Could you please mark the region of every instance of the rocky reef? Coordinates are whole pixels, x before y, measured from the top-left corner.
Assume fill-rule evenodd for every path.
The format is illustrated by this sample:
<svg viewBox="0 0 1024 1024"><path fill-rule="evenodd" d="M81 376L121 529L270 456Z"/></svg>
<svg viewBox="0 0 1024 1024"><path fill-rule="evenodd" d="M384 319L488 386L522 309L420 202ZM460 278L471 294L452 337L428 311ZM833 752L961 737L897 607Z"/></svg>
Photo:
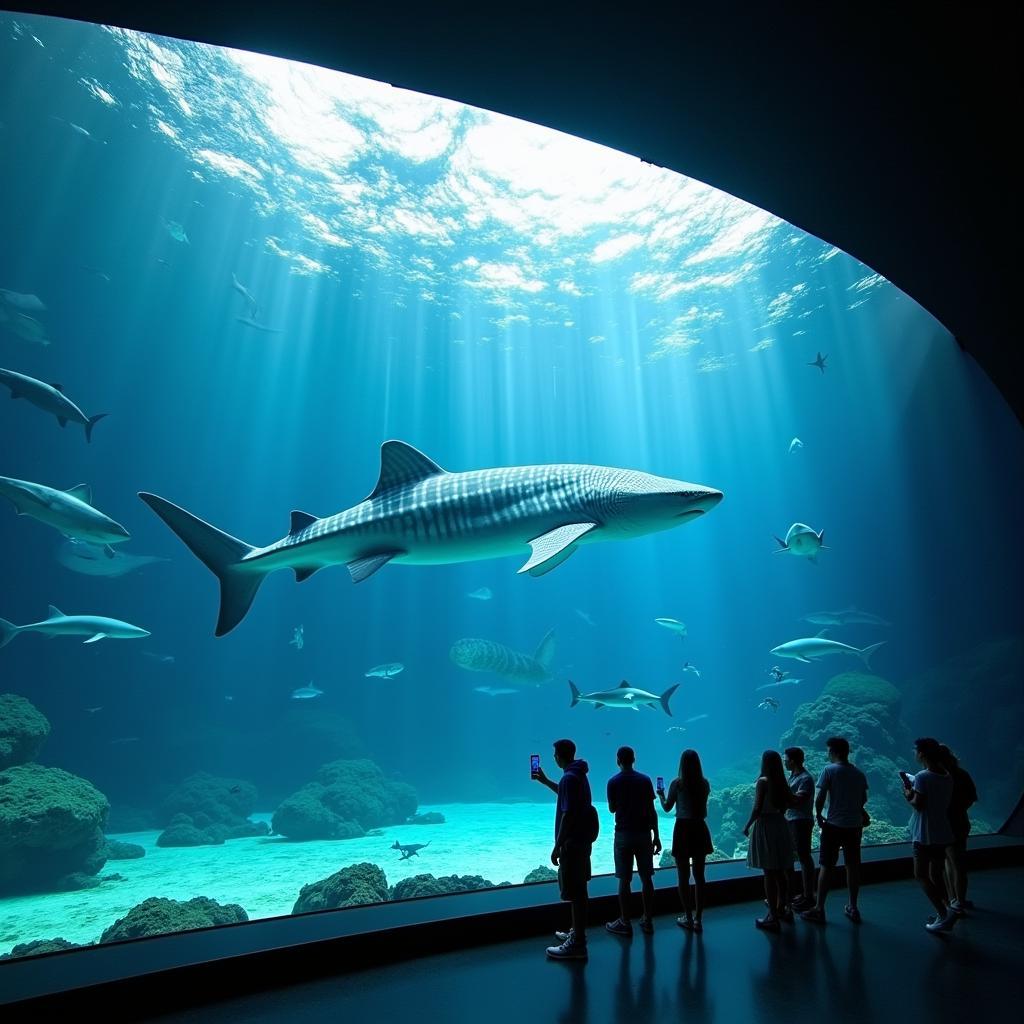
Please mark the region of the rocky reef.
<svg viewBox="0 0 1024 1024"><path fill-rule="evenodd" d="M50 732L50 722L27 699L15 694L5 693L0 695L0 771L34 760Z"/></svg>
<svg viewBox="0 0 1024 1024"><path fill-rule="evenodd" d="M554 868L542 865L530 871L523 879L523 884L528 884L538 882L557 880L557 872Z"/></svg>
<svg viewBox="0 0 1024 1024"><path fill-rule="evenodd" d="M103 931L99 941L105 943L248 921L248 916L242 907L236 904L223 905L206 897L197 897L186 902L163 898L152 897L132 908L125 916Z"/></svg>
<svg viewBox="0 0 1024 1024"><path fill-rule="evenodd" d="M316 779L282 802L274 813L272 821L273 831L294 840L337 839L360 837L372 828L406 822L416 812L418 800L415 790L405 783L388 778L373 761L366 759L333 761L320 767Z"/></svg>
<svg viewBox="0 0 1024 1024"><path fill-rule="evenodd" d="M80 948L83 944L70 942L62 938L55 938L46 940L35 940L15 945L9 953L0 955L0 960L12 959L50 953L75 948Z"/></svg>
<svg viewBox="0 0 1024 1024"><path fill-rule="evenodd" d="M384 872L376 865L365 861L342 869L326 878L303 886L293 907L292 914L385 902L389 899L388 883Z"/></svg>
<svg viewBox="0 0 1024 1024"><path fill-rule="evenodd" d="M172 790L162 802L160 816L167 827L157 840L157 845L163 847L186 847L206 845L218 845L230 839L269 834L269 827L264 823L253 823L248 818L256 806L257 791L253 785L240 779L220 777L204 772L198 772L190 776Z"/></svg>

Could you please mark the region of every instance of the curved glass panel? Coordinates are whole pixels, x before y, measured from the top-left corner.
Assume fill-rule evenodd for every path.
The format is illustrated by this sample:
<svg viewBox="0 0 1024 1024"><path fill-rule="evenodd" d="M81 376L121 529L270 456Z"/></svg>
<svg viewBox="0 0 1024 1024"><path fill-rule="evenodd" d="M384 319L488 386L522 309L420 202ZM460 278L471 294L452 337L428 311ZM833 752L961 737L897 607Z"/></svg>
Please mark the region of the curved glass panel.
<svg viewBox="0 0 1024 1024"><path fill-rule="evenodd" d="M708 821L717 858L739 858L761 751L799 744L817 773L829 735L847 736L870 784L868 843L905 840L907 814L896 771L913 768L912 739L933 734L953 746L978 784L975 832L997 827L1021 792L1021 558L1014 540L1021 499L1022 433L996 392L928 313L856 259L710 186L568 136L451 102L268 57L79 24L0 17L0 135L5 155L0 207L0 380L13 398L0 404L0 531L6 584L0 593L0 948L22 956L40 939L82 944L218 923L550 877L555 797L529 777L532 753L553 777L552 741L571 736L585 760L603 823L593 870L612 871L612 823L603 800L621 743L635 747L640 771L673 779L684 747L698 750L712 787Z"/></svg>

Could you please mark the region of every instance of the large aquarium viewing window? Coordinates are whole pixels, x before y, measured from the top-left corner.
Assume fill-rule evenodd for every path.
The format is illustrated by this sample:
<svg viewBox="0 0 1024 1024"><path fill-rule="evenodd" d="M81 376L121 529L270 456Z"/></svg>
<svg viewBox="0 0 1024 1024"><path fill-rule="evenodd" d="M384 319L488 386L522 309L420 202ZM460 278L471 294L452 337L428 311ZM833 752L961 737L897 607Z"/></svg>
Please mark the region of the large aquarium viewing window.
<svg viewBox="0 0 1024 1024"><path fill-rule="evenodd" d="M613 871L612 822L604 797L620 744L634 747L639 771L672 780L685 748L698 751L711 786L708 820L716 860L739 860L762 751L800 745L816 775L830 735L846 736L870 786L865 844L906 842L908 813L897 772L914 769L913 739L933 735L953 749L978 784L973 833L998 830L1024 785L1021 570L1022 432L1002 398L935 319L877 273L835 247L708 185L620 152L484 110L289 61L112 28L0 14L0 234L0 542L0 953L15 956L248 920L552 879L554 796L530 777L531 754L555 778L552 741L569 736L585 761L603 827L592 854L595 875Z"/></svg>

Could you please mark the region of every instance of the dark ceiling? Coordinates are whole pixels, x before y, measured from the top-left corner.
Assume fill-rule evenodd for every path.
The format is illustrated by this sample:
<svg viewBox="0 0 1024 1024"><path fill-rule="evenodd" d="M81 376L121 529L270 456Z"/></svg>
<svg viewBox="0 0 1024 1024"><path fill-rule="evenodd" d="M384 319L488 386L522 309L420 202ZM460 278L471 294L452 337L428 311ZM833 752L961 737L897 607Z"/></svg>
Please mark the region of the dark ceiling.
<svg viewBox="0 0 1024 1024"><path fill-rule="evenodd" d="M516 4L273 2L57 2L12 4L14 9L61 15L270 53L339 69L553 126L698 178L761 207L849 252L912 296L941 321L984 368L1024 422L1024 390L1019 375L1015 249L1020 239L1019 166L1010 155L1020 136L1021 78L1013 50L1021 36L1012 15L969 19L960 5L925 6L863 3L857 5L767 4L540 3Z"/></svg>

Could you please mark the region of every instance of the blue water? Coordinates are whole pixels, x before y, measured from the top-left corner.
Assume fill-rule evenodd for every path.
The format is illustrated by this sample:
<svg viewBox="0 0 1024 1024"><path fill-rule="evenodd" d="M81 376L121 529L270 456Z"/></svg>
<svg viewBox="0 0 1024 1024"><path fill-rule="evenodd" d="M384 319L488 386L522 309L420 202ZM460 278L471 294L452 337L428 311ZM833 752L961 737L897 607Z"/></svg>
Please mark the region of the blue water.
<svg viewBox="0 0 1024 1024"><path fill-rule="evenodd" d="M63 488L87 481L99 507L131 531L125 550L171 559L115 580L79 575L56 563L56 531L0 508L4 577L0 615L19 624L43 618L47 606L126 619L151 631L149 639L94 643L23 635L0 653L0 688L28 697L53 726L39 759L88 778L117 806L146 807L195 769L252 780L266 811L311 778L320 763L359 748L430 801L546 800L527 772L532 751L551 769L550 741L572 735L601 785L622 742L635 746L640 770L672 777L682 745L696 746L712 779L777 745L796 708L856 660L784 664L805 682L778 693L778 712L758 709L775 645L816 632L800 616L855 604L892 624L835 629L833 637L858 646L886 639L871 667L903 689L921 672L1021 628L1022 433L996 390L931 315L856 260L719 192L640 162L450 104L280 65L241 65L221 51L74 24L6 16L0 20L0 142L6 155L0 199L0 287L41 297L48 348L0 331L0 365L63 386L88 414L107 412L92 441L23 402L0 402L1 474ZM250 543L263 545L286 534L292 508L326 516L361 501L376 484L382 440L408 441L448 470L568 462L635 468L721 489L726 499L699 521L638 540L586 546L544 578L518 576L516 558L434 567L388 566L359 586L338 566L297 587L290 572L270 576L238 629L215 640L217 582L135 495L156 492ZM493 698L473 689L504 682L456 668L447 651L461 637L483 637L530 654L549 628L557 635L552 681ZM628 681L657 694L678 682L672 713L569 707L569 677L585 692ZM816 566L774 550L794 521L824 530L827 547ZM238 323L247 306L231 285L232 273L259 299L265 334ZM315 124L301 133L282 103L290 91ZM364 677L369 667L396 660L406 667L394 680ZM661 615L686 622L685 641L653 623ZM312 681L324 695L300 704L289 694ZM173 239L167 222L182 224L189 242ZM306 646L288 644L301 623ZM807 363L827 353L825 374Z"/></svg>

